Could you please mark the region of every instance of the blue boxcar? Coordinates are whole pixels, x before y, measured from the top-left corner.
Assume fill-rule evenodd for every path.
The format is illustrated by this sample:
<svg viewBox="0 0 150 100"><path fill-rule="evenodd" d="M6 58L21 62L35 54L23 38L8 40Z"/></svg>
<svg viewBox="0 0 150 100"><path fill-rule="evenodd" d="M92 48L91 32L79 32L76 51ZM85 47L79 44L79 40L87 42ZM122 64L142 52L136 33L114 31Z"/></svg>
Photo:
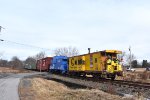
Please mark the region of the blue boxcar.
<svg viewBox="0 0 150 100"><path fill-rule="evenodd" d="M51 62L50 68L50 72L56 73L60 73L63 74L67 73L68 69L68 57L64 56L54 56L52 61Z"/></svg>

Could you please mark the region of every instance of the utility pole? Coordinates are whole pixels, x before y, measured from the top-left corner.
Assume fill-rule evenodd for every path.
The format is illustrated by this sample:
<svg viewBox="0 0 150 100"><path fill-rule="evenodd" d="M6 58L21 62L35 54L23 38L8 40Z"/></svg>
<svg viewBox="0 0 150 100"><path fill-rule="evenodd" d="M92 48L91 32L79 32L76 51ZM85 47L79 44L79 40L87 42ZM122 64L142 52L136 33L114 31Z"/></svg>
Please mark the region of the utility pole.
<svg viewBox="0 0 150 100"><path fill-rule="evenodd" d="M88 48L88 52L90 55L91 48Z"/></svg>
<svg viewBox="0 0 150 100"><path fill-rule="evenodd" d="M132 57L131 52L131 46L129 46L130 56L130 69L132 67L131 64L131 59L132 61L131 55Z"/></svg>
<svg viewBox="0 0 150 100"><path fill-rule="evenodd" d="M1 29L5 29L1 26L0 27L0 33L1 33ZM5 41L2 39L0 39L0 41ZM1 54L0 56L1 58ZM1 35L2 34L0 34L0 35Z"/></svg>
<svg viewBox="0 0 150 100"><path fill-rule="evenodd" d="M40 74L41 72L42 60L40 58L39 62L40 60Z"/></svg>
<svg viewBox="0 0 150 100"><path fill-rule="evenodd" d="M2 29L6 29L1 26L0 26L0 33L1 33L1 31ZM0 39L0 41L4 41L4 40ZM1 34L0 34L1 35Z"/></svg>

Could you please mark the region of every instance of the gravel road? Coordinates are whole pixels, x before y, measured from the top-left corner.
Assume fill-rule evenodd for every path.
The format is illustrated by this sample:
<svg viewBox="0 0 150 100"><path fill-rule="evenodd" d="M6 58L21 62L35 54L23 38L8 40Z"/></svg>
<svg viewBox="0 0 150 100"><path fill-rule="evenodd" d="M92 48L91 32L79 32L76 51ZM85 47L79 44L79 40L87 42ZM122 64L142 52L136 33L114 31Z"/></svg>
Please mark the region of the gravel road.
<svg viewBox="0 0 150 100"><path fill-rule="evenodd" d="M26 76L28 76L40 74L45 74L43 73L36 72L34 73L27 73L15 74L11 74L7 76L3 74L0 75L2 76L6 76L4 77L0 77L0 100L19 100L18 88L19 82L20 84L20 79Z"/></svg>

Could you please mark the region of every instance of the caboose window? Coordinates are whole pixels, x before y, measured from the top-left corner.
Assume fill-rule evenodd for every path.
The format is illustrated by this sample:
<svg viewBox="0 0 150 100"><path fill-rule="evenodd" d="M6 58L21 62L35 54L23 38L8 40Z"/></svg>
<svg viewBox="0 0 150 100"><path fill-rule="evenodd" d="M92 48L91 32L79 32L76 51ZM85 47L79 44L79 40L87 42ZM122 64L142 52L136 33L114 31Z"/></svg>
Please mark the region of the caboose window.
<svg viewBox="0 0 150 100"><path fill-rule="evenodd" d="M82 62L83 66L85 63L85 61L83 59Z"/></svg>
<svg viewBox="0 0 150 100"><path fill-rule="evenodd" d="M95 58L95 63L97 63L97 58Z"/></svg>
<svg viewBox="0 0 150 100"><path fill-rule="evenodd" d="M67 59L63 59L63 61L67 61Z"/></svg>
<svg viewBox="0 0 150 100"><path fill-rule="evenodd" d="M75 59L75 65L77 65L77 61Z"/></svg>
<svg viewBox="0 0 150 100"><path fill-rule="evenodd" d="M79 59L78 61L78 65L82 65L82 59Z"/></svg>

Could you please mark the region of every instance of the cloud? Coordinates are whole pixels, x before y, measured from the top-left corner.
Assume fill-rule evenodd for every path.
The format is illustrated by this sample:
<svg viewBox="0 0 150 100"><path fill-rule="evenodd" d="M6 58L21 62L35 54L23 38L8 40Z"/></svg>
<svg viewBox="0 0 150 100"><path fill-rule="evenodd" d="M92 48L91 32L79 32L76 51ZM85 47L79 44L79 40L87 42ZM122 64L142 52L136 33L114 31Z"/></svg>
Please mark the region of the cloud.
<svg viewBox="0 0 150 100"><path fill-rule="evenodd" d="M23 0L21 1L17 0L11 1L7 0L3 0L0 7L3 11L1 13L0 19L1 25L5 27L6 29L2 31L2 35L0 37L7 40L18 42L18 43L29 44L44 48L49 48L53 50L58 47L69 46L74 46L78 48L82 53L86 53L88 47L91 47L93 51L99 50L110 49L120 49L128 52L129 45L131 45L133 49L133 54L134 52L138 59L150 59L146 56L149 54L149 42L150 42L149 38L150 28L149 30L150 24L150 9L149 5L150 1L146 0L131 0L133 1L128 0L124 1L120 0L97 0L93 1L89 0L79 0L75 1L63 0L64 1L58 0L50 0L52 1L47 0L43 1L39 0ZM10 44L4 44L2 45L8 47L2 50L6 51L12 55L20 55L20 57L24 57L29 55L33 55L36 53L33 53L41 50L34 51L28 50L28 47L21 48L18 44L18 46ZM19 49L23 53L13 52ZM13 51L9 51L8 48L11 50Z"/></svg>

